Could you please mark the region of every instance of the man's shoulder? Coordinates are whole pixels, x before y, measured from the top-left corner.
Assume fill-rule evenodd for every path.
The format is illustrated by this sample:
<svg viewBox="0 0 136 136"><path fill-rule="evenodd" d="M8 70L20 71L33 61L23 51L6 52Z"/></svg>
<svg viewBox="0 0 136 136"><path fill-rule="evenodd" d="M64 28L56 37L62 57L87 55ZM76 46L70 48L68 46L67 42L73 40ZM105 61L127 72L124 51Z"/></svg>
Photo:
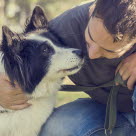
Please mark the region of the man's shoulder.
<svg viewBox="0 0 136 136"><path fill-rule="evenodd" d="M86 24L88 21L89 13L88 15L89 11L89 8L91 4L92 6L92 2L88 2L86 3L85 3L81 5L76 6L71 9L68 10L63 13L50 21L49 26L52 29L60 33L63 33L63 35L71 34L75 33L77 27L81 26L86 25Z"/></svg>

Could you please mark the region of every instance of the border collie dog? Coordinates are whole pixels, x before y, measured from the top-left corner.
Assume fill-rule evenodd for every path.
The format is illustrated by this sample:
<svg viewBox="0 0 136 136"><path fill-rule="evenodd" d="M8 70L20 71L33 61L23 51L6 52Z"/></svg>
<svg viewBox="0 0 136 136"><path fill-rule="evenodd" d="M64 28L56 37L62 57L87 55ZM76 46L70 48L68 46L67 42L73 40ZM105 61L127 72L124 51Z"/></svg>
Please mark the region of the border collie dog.
<svg viewBox="0 0 136 136"><path fill-rule="evenodd" d="M1 107L0 120L0 136L37 136L43 123L44 123L52 112L55 104L56 96L57 91L61 88L62 78L68 75L74 74L80 70L84 62L84 56L81 50L70 48L66 48L62 46L64 45L59 46L59 43L53 35L48 28L48 22L44 13L42 9L38 6L36 6L29 21L27 25L24 33L18 34L11 31L8 27L4 26L2 28L3 37L1 45L0 60L0 72L3 72L7 74L13 86L15 85L15 82L17 82L24 92L28 98L30 98L28 102L33 105L25 109L14 111L7 109Z"/></svg>

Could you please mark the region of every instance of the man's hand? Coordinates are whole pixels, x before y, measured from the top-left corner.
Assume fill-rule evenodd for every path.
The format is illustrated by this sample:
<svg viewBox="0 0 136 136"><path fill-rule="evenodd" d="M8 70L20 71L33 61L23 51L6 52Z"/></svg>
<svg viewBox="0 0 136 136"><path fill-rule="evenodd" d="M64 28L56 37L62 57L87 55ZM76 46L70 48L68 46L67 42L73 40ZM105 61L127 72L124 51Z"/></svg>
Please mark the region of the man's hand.
<svg viewBox="0 0 136 136"><path fill-rule="evenodd" d="M134 85L136 82L136 53L133 54L129 56L121 62L118 66L116 70L116 74L119 70L120 75L121 75L123 80L127 80L127 85L128 89L132 90L134 86Z"/></svg>
<svg viewBox="0 0 136 136"><path fill-rule="evenodd" d="M31 105L27 103L28 99L27 98L21 89L16 83L14 88L13 86L12 86L8 78L5 74L1 73L0 74L0 105L4 108L14 110L20 110L26 108L30 106Z"/></svg>

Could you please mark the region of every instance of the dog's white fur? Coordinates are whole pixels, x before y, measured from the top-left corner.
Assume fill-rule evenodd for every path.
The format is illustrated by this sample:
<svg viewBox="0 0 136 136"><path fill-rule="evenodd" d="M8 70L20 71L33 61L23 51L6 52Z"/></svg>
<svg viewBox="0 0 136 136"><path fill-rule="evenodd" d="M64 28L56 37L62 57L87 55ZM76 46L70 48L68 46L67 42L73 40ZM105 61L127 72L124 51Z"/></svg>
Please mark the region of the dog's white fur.
<svg viewBox="0 0 136 136"><path fill-rule="evenodd" d="M6 109L7 111L9 112L0 113L0 136L37 136L43 123L45 123L47 119L53 110L55 104L57 91L60 89L62 80L61 78L67 75L73 74L79 71L83 62L78 56L71 52L76 49L67 49L60 47L55 46L49 39L40 36L38 35L30 34L25 38L28 39L33 39L41 41L48 41L54 49L55 50L55 54L53 55L51 59L51 63L49 67L49 70L45 77L42 80L36 87L34 92L30 95L31 94L25 94L30 98L32 98L27 102L32 104L33 105L28 108L22 110L14 111L13 111ZM0 54L0 62L1 60L0 66L0 72L4 72L4 68L1 59L2 58L2 54ZM67 71L63 69L68 69L74 67L78 65L78 68L72 71ZM0 110L6 110L2 109Z"/></svg>

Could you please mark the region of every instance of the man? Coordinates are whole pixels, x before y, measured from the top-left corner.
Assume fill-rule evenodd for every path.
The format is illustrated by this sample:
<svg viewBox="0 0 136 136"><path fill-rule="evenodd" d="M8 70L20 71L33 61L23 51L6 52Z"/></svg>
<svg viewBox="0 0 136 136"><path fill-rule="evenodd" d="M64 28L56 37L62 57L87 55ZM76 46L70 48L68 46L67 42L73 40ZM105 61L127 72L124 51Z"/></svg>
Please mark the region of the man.
<svg viewBox="0 0 136 136"><path fill-rule="evenodd" d="M132 95L133 95L133 103L136 99L133 93L134 89L134 84L136 80L136 66L135 62L136 58L136 53L135 55L136 47L135 45L136 41L136 2L133 0L97 0L97 3L89 3L79 6L67 11L50 22L49 26L64 42L67 46L84 50L88 57L87 62L80 72L70 77L73 82L78 85L89 86L96 86L105 83L114 79L115 73L119 71L123 79L123 80L127 80L127 84L128 88L122 87L119 91L117 108L118 106L118 117L115 129L113 131L112 136L136 136L135 123L135 102L134 107L131 99ZM51 116L48 120L46 124L44 124L41 130L40 136L104 136L104 128L105 112L107 100L108 95L111 88L110 87L106 88L103 88L88 92L88 94L93 98L80 99L57 108L56 108ZM1 81L0 88L0 104L4 107L16 110L25 108L30 105L27 103L27 99L22 92L20 88L16 84L16 88L12 88L8 82L5 76L0 76Z"/></svg>

